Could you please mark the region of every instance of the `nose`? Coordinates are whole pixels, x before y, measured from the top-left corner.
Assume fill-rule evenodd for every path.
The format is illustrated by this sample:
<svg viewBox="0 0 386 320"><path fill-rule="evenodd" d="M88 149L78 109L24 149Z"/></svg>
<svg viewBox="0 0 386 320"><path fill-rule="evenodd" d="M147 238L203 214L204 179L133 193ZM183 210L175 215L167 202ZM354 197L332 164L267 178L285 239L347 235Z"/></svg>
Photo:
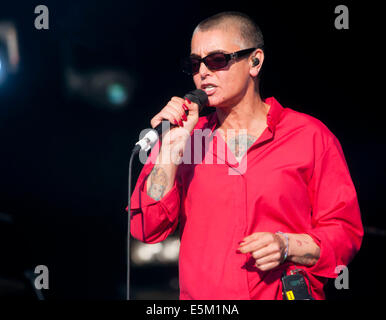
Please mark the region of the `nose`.
<svg viewBox="0 0 386 320"><path fill-rule="evenodd" d="M199 72L201 79L203 79L208 75L210 71L203 61L201 61L200 65Z"/></svg>

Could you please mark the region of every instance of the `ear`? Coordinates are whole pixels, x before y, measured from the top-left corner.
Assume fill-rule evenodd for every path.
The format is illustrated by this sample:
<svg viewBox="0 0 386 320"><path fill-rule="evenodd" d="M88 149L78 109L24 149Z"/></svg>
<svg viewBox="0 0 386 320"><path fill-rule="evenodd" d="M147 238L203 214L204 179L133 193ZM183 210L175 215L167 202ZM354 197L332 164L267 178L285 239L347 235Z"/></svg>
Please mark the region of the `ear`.
<svg viewBox="0 0 386 320"><path fill-rule="evenodd" d="M264 53L262 49L256 49L250 58L250 75L253 77L257 77L257 76L259 73L263 63L264 59Z"/></svg>

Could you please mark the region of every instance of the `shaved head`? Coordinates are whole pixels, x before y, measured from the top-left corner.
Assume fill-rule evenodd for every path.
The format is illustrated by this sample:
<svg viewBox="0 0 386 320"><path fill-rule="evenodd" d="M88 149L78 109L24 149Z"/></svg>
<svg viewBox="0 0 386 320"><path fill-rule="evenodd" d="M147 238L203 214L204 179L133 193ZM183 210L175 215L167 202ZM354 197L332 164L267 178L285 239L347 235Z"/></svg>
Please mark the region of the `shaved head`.
<svg viewBox="0 0 386 320"><path fill-rule="evenodd" d="M240 12L229 11L227 12L223 12L210 17L204 20L198 24L193 33L193 35L197 32L203 32L215 29L221 29L227 31L236 30L239 35L239 39L235 39L238 44L241 48L248 48L253 47L258 48L262 48L264 44L264 41L262 33L259 27L250 17L245 14Z"/></svg>

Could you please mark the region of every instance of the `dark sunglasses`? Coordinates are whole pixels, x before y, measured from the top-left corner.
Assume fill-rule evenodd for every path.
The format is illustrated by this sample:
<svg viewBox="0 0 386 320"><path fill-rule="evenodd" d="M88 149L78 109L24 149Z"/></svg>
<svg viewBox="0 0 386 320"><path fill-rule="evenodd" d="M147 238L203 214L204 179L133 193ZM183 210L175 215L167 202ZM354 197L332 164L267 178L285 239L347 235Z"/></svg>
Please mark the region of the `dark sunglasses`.
<svg viewBox="0 0 386 320"><path fill-rule="evenodd" d="M190 75L193 75L199 72L200 66L202 61L211 71L219 70L227 66L230 61L246 55L258 48L250 48L228 54L220 52L217 52L210 54L203 58L200 58L193 56L183 59L183 72L184 72Z"/></svg>

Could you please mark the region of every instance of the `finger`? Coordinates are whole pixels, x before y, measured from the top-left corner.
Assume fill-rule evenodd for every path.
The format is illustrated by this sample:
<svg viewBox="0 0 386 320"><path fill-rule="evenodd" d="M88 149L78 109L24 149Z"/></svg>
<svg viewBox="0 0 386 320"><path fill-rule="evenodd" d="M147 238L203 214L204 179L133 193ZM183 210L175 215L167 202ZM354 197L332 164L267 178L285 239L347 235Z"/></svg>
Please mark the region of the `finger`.
<svg viewBox="0 0 386 320"><path fill-rule="evenodd" d="M160 119L161 117L163 122L163 120L167 120L171 123L175 125L178 125L178 115L175 114L169 110L164 110L160 115Z"/></svg>
<svg viewBox="0 0 386 320"><path fill-rule="evenodd" d="M186 117L186 115L185 111L189 111L188 103L187 100L181 99L183 98L176 97L172 97L172 100L171 98L170 103L172 103L174 107L175 106L177 110L181 115L181 117L184 117L184 114Z"/></svg>
<svg viewBox="0 0 386 320"><path fill-rule="evenodd" d="M175 96L173 96L170 101L174 101L181 104L185 102L185 99Z"/></svg>
<svg viewBox="0 0 386 320"><path fill-rule="evenodd" d="M272 262L262 265L256 265L256 267L262 271L267 271L272 269L278 266L280 264L277 262Z"/></svg>
<svg viewBox="0 0 386 320"><path fill-rule="evenodd" d="M159 124L164 120L168 120L171 123L175 125L178 125L178 121L177 120L178 116L177 114L173 114L170 110L163 110L158 114L151 120L151 124L153 128L157 126Z"/></svg>
<svg viewBox="0 0 386 320"><path fill-rule="evenodd" d="M241 241L239 243L240 248L251 243L251 242L256 241L259 239L259 235L258 233L254 233L252 234L247 237L246 237Z"/></svg>
<svg viewBox="0 0 386 320"><path fill-rule="evenodd" d="M185 106L189 113L193 114L198 113L199 109L199 107L197 103L193 102L187 98L186 97L183 101L183 103ZM184 109L185 111L185 108Z"/></svg>
<svg viewBox="0 0 386 320"><path fill-rule="evenodd" d="M242 253L245 253L258 250L264 247L273 241L272 237L267 236L261 233L255 233L245 238L246 240L247 241L241 243L239 249Z"/></svg>
<svg viewBox="0 0 386 320"><path fill-rule="evenodd" d="M275 253L267 255L261 258L256 259L256 265L262 265L267 264L272 262L276 262L280 263L281 261L281 254L277 252L275 252Z"/></svg>
<svg viewBox="0 0 386 320"><path fill-rule="evenodd" d="M195 109L195 103L186 98L183 99L178 97L173 97L172 96L171 101L175 102L180 105L185 110L183 111L188 110ZM185 108L183 106L184 104Z"/></svg>
<svg viewBox="0 0 386 320"><path fill-rule="evenodd" d="M255 241L250 242L247 244L243 245L239 247L239 251L242 253L247 253L259 250L263 248L269 244L263 241L257 240Z"/></svg>
<svg viewBox="0 0 386 320"><path fill-rule="evenodd" d="M252 241L258 240L262 238L264 238L270 233L264 232L256 232L246 237L241 241L240 245L243 245L248 243Z"/></svg>
<svg viewBox="0 0 386 320"><path fill-rule="evenodd" d="M177 113L179 117L178 120L185 121L187 120L187 116L184 109L183 105L185 105L182 99L182 103L178 101L170 101L168 104L168 106L172 108L174 112L176 112Z"/></svg>
<svg viewBox="0 0 386 320"><path fill-rule="evenodd" d="M268 245L258 250L252 252L252 257L257 260L258 259L265 257L277 252L277 251L273 249L270 245Z"/></svg>
<svg viewBox="0 0 386 320"><path fill-rule="evenodd" d="M172 114L174 118L177 122L179 126L183 126L183 125L180 113L173 107L170 105L168 105L167 113L168 112Z"/></svg>

